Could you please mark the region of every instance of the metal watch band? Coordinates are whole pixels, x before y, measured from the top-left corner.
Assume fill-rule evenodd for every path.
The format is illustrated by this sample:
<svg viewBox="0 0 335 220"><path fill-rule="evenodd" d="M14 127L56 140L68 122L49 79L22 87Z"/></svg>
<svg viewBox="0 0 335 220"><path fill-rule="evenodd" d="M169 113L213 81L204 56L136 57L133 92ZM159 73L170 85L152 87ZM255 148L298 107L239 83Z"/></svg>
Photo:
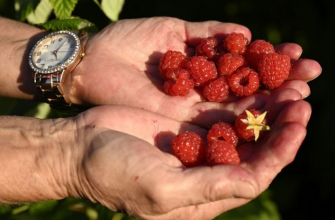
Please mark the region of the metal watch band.
<svg viewBox="0 0 335 220"><path fill-rule="evenodd" d="M87 107L70 104L65 101L64 96L64 95L60 92L58 87L61 81L61 77L64 70L59 72L50 74L43 74L35 73L34 76L34 80L36 87L40 94L42 96L46 98L51 108L52 108L63 111L70 112L77 112L82 111L87 109Z"/></svg>

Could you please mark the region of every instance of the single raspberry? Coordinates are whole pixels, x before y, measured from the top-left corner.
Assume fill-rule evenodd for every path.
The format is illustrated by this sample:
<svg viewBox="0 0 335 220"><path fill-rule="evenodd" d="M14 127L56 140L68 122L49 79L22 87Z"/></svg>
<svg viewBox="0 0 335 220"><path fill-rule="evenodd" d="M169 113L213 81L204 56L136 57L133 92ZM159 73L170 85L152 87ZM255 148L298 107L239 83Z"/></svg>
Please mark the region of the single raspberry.
<svg viewBox="0 0 335 220"><path fill-rule="evenodd" d="M185 166L190 167L196 166L201 164L205 161L206 157L206 148L205 143L201 137L195 133L193 132L185 132L178 134L172 141L172 152Z"/></svg>
<svg viewBox="0 0 335 220"><path fill-rule="evenodd" d="M235 123L235 127L238 137L244 140L249 141L253 140L257 141L259 137L263 136L264 132L262 131L270 130L270 128L267 124L267 121L265 117L266 116L266 112L262 113L261 111L253 109L249 110L247 110L242 113L236 118Z"/></svg>
<svg viewBox="0 0 335 220"><path fill-rule="evenodd" d="M202 40L201 40L200 44L197 45L195 49L196 55L199 56L203 56L207 57L210 60L216 60L217 53L216 48L218 44L216 38L212 37L208 37Z"/></svg>
<svg viewBox="0 0 335 220"><path fill-rule="evenodd" d="M185 69L178 68L176 69L170 69L167 73L165 77L169 79L164 83L164 92L168 94L174 96L180 95L181 96L187 95L190 91L190 90L194 88L194 84L193 79L190 79L190 73Z"/></svg>
<svg viewBox="0 0 335 220"><path fill-rule="evenodd" d="M188 62L188 57L180 52L178 51L172 51L170 50L163 54L163 55L160 60L159 66L159 70L161 75L164 80L167 80L166 75L166 73L169 71L167 70L178 68L185 68L185 64L187 60Z"/></svg>
<svg viewBox="0 0 335 220"><path fill-rule="evenodd" d="M269 54L263 54L259 62L258 69L259 77L261 82L269 89L273 89L279 87L288 77L290 72L291 66L290 58L286 55L281 55L277 53L273 53Z"/></svg>
<svg viewBox="0 0 335 220"><path fill-rule="evenodd" d="M237 146L238 141L238 137L235 131L233 126L231 124L223 122L219 122L215 124L214 124L208 132L207 137L207 142L209 143L215 140L223 140L235 147Z"/></svg>
<svg viewBox="0 0 335 220"><path fill-rule="evenodd" d="M208 144L207 153L207 157L206 157L208 165L228 164L233 165L237 165L240 163L240 159L235 147L231 144L225 141L219 140L213 140Z"/></svg>
<svg viewBox="0 0 335 220"><path fill-rule="evenodd" d="M259 77L257 72L256 72L252 69L248 67L238 69L234 74L233 73L230 77L228 81L229 86L232 91L238 96L249 96L256 92L258 90L260 83Z"/></svg>
<svg viewBox="0 0 335 220"><path fill-rule="evenodd" d="M251 42L246 51L245 56L251 68L257 70L259 61L262 55L264 54L275 53L275 51L274 46L270 43L266 41L262 40L256 40L252 42Z"/></svg>
<svg viewBox="0 0 335 220"><path fill-rule="evenodd" d="M203 94L208 101L215 102L220 102L224 100L229 94L229 88L227 80L223 77L220 77L210 82L206 85L204 86L203 91L202 89Z"/></svg>
<svg viewBox="0 0 335 220"><path fill-rule="evenodd" d="M247 38L241 33L237 33L233 32L233 33L228 34L224 40L223 46L229 53L236 54L241 54L243 55L246 51L248 43L249 43Z"/></svg>
<svg viewBox="0 0 335 220"><path fill-rule="evenodd" d="M199 87L204 85L211 80L217 78L218 73L215 65L213 61L209 61L203 56L195 56L190 58L190 60L186 62L186 67L189 72L190 72L193 79L196 87Z"/></svg>
<svg viewBox="0 0 335 220"><path fill-rule="evenodd" d="M248 66L248 64L244 56L243 55L227 53L222 55L218 58L217 65L217 67L219 75L226 76L228 77L232 74L239 68Z"/></svg>

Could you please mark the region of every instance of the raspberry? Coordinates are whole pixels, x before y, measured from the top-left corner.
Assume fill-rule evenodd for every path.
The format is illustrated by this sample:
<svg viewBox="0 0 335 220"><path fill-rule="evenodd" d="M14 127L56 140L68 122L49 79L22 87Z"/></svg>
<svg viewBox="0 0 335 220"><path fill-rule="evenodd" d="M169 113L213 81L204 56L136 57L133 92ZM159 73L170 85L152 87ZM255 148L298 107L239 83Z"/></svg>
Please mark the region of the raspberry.
<svg viewBox="0 0 335 220"><path fill-rule="evenodd" d="M178 134L172 141L172 152L185 166L190 167L196 166L201 164L205 161L206 157L206 148L205 143L201 137L195 133L193 132L185 132Z"/></svg>
<svg viewBox="0 0 335 220"><path fill-rule="evenodd" d="M268 130L271 128L267 125L267 121L266 118L265 120L266 112L262 113L261 111L253 109L249 110L247 110L239 115L236 119L235 122L235 126L236 132L239 138L249 141L253 140L257 141L260 136L264 135L264 131Z"/></svg>
<svg viewBox="0 0 335 220"><path fill-rule="evenodd" d="M257 72L256 72L252 69L248 67L238 69L234 74L233 73L230 77L228 81L229 86L232 91L238 96L249 96L256 92L258 90L260 82L259 77Z"/></svg>
<svg viewBox="0 0 335 220"><path fill-rule="evenodd" d="M163 55L160 60L159 66L159 70L161 75L164 80L167 80L166 75L166 73L169 71L167 70L178 68L184 68L185 66L185 64L188 59L188 57L180 52L178 51L172 51L170 50L163 54Z"/></svg>
<svg viewBox="0 0 335 220"><path fill-rule="evenodd" d="M232 125L228 123L220 122L215 124L214 124L208 132L207 137L207 142L209 143L215 140L223 140L235 147L237 147L236 146L238 142L238 137Z"/></svg>
<svg viewBox="0 0 335 220"><path fill-rule="evenodd" d="M226 164L237 165L240 163L240 159L235 147L231 144L225 141L219 140L214 140L209 143L207 151L207 155L206 159L208 164L211 165Z"/></svg>
<svg viewBox="0 0 335 220"><path fill-rule="evenodd" d="M210 60L215 60L215 58L217 55L216 46L217 48L217 40L213 37L209 37L207 38L202 40L200 44L196 46L196 55L199 56L204 56L208 58Z"/></svg>
<svg viewBox="0 0 335 220"><path fill-rule="evenodd" d="M276 53L272 53L270 54L263 54L259 62L258 69L258 70L260 81L269 89L273 89L278 87L288 78L290 71L291 67L290 58L286 55L281 55Z"/></svg>
<svg viewBox="0 0 335 220"><path fill-rule="evenodd" d="M200 87L198 86L202 86L211 80L217 78L217 70L215 65L212 61L208 61L204 56L194 56L193 58L192 56L188 62L186 62L186 66L187 70L191 73L191 75L194 80L195 86Z"/></svg>
<svg viewBox="0 0 335 220"><path fill-rule="evenodd" d="M190 79L190 74L187 70L179 68L175 69L171 69L167 72L166 77L168 79L164 84L164 91L168 94L174 96L180 95L181 96L187 95L190 91L190 90L194 88L194 83L192 79Z"/></svg>
<svg viewBox="0 0 335 220"><path fill-rule="evenodd" d="M228 34L225 39L223 45L224 49L233 54L241 54L243 55L246 51L248 43L248 39L241 33L237 33L233 32L233 33Z"/></svg>
<svg viewBox="0 0 335 220"><path fill-rule="evenodd" d="M203 94L208 101L215 102L220 102L224 100L229 94L229 88L227 80L223 77L220 77L216 79L207 84L203 89Z"/></svg>
<svg viewBox="0 0 335 220"><path fill-rule="evenodd" d="M249 64L253 69L257 70L259 61L261 56L264 54L275 53L275 51L274 46L270 43L263 40L256 40L252 42L251 42L246 51L245 56Z"/></svg>
<svg viewBox="0 0 335 220"><path fill-rule="evenodd" d="M217 67L219 75L225 76L229 76L228 77L233 73L240 67L244 67L248 65L246 60L244 56L243 55L227 53L220 56L217 62Z"/></svg>

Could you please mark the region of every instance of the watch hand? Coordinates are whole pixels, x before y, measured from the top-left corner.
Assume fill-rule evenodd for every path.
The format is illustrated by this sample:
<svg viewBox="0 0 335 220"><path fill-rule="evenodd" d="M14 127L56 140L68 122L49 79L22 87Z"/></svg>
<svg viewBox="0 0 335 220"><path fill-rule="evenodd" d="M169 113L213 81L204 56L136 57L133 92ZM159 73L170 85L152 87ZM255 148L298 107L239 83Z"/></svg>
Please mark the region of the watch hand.
<svg viewBox="0 0 335 220"><path fill-rule="evenodd" d="M57 54L59 50L60 50L62 46L66 44L68 41L66 41L62 43L56 50L52 51L52 54L54 54L56 58L57 61Z"/></svg>

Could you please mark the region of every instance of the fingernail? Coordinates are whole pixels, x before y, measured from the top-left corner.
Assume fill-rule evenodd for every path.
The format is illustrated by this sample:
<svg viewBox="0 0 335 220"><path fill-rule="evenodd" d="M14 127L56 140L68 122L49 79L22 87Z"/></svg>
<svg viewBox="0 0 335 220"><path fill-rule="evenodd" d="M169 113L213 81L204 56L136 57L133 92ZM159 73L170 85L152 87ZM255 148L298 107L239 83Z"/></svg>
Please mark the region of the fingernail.
<svg viewBox="0 0 335 220"><path fill-rule="evenodd" d="M311 92L309 91L308 93L302 94L303 99L304 99L310 96Z"/></svg>
<svg viewBox="0 0 335 220"><path fill-rule="evenodd" d="M255 188L250 182L242 180L241 180L234 182L234 197L238 197L242 198L251 199L257 197Z"/></svg>

